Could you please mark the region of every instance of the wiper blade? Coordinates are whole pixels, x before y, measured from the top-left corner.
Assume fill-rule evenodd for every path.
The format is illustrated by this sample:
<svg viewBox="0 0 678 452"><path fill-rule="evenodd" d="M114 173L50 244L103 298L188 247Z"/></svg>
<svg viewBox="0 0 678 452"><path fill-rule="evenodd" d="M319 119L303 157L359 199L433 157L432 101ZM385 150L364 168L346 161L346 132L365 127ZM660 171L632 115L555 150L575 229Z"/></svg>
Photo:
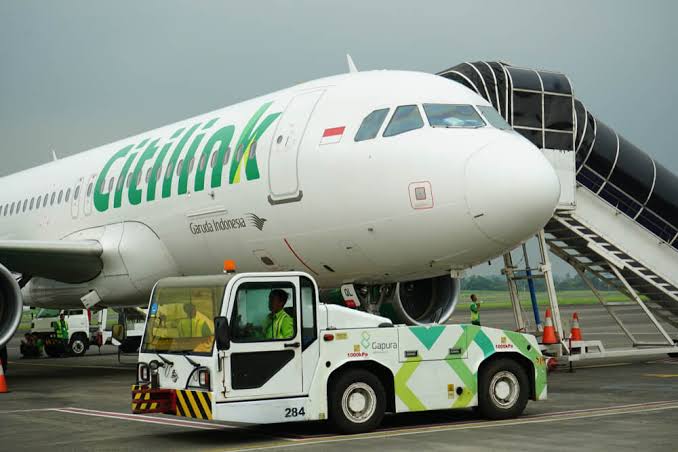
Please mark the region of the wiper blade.
<svg viewBox="0 0 678 452"><path fill-rule="evenodd" d="M156 353L157 356L166 364L173 366L174 364L172 361L164 357L159 353Z"/></svg>
<svg viewBox="0 0 678 452"><path fill-rule="evenodd" d="M183 355L190 364L195 367L200 367L200 364L194 361L190 358L189 359L188 355L185 354Z"/></svg>

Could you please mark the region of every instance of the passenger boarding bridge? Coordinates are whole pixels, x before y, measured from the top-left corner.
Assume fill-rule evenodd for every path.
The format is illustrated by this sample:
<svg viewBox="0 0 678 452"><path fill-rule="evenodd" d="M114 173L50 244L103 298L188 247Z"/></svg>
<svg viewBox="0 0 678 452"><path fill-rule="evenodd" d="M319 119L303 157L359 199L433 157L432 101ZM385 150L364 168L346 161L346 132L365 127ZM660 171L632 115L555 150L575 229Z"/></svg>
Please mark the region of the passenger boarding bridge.
<svg viewBox="0 0 678 452"><path fill-rule="evenodd" d="M569 355L571 360L595 357L663 353L677 353L678 325L678 177L595 117L575 98L570 80L560 73L516 67L500 62L473 62L458 65L437 74L461 83L487 99L516 130L540 148L555 167L561 181L561 199L555 215L537 237L542 258L539 267L521 271L513 264L511 252L504 256L506 275L518 329L525 329L525 320L519 301L516 280L544 277L556 331L561 341L556 353ZM606 350L600 341L569 342L561 320L548 255L548 250L572 265L633 344L633 349ZM627 296L646 317L657 333L652 341L640 341L624 321L628 304L621 310L619 304L607 302L591 281L595 276ZM540 326L539 313L533 300L536 327Z"/></svg>

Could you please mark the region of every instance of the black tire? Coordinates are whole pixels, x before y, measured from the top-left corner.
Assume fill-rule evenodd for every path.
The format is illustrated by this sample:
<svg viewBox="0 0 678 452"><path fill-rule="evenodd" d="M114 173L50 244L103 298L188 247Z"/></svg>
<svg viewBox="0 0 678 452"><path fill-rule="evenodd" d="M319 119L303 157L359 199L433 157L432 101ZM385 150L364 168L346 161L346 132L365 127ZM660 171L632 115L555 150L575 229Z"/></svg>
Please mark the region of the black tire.
<svg viewBox="0 0 678 452"><path fill-rule="evenodd" d="M83 356L86 352L89 347L89 342L86 336L83 334L78 333L78 334L73 335L69 344L68 349L69 354L73 356Z"/></svg>
<svg viewBox="0 0 678 452"><path fill-rule="evenodd" d="M513 359L507 358L499 358L491 362L481 369L478 384L478 409L481 415L489 419L496 420L514 418L522 414L527 404L530 390L529 385L529 379L523 367ZM504 398L503 394L507 394Z"/></svg>
<svg viewBox="0 0 678 452"><path fill-rule="evenodd" d="M345 372L338 376L329 390L328 397L329 419L335 428L342 433L351 434L363 433L373 430L379 426L384 416L386 404L386 394L382 383L373 373L360 369L353 369ZM361 412L352 410L349 404L349 398L351 394L362 397L365 404L364 412L365 418L360 420Z"/></svg>
<svg viewBox="0 0 678 452"><path fill-rule="evenodd" d="M6 373L8 365L8 355L6 346L2 346L1 348L0 346L0 359L2 362L3 373Z"/></svg>
<svg viewBox="0 0 678 452"><path fill-rule="evenodd" d="M58 347L53 345L46 345L44 349L47 356L51 358L56 358L61 356L61 353Z"/></svg>

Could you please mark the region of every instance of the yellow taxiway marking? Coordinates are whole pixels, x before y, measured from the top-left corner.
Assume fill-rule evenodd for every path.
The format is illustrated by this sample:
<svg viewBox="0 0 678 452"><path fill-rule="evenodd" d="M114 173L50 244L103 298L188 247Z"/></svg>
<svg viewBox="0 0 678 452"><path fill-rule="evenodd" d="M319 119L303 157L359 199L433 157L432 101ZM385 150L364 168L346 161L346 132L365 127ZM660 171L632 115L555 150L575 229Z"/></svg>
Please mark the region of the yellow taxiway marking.
<svg viewBox="0 0 678 452"><path fill-rule="evenodd" d="M644 374L642 375L648 377L665 378L674 378L678 377L678 374Z"/></svg>
<svg viewBox="0 0 678 452"><path fill-rule="evenodd" d="M262 450L277 448L307 446L329 443L376 439L384 439L401 436L462 430L479 429L566 421L571 420L632 414L678 409L678 401L667 401L642 404L637 404L629 406L614 406L605 408L571 412L555 413L531 416L515 419L499 421L484 421L434 426L417 427L388 430L348 436L327 436L317 439L306 439L282 438L278 441L256 444L249 447L239 447L212 449L212 451L220 451L224 452Z"/></svg>

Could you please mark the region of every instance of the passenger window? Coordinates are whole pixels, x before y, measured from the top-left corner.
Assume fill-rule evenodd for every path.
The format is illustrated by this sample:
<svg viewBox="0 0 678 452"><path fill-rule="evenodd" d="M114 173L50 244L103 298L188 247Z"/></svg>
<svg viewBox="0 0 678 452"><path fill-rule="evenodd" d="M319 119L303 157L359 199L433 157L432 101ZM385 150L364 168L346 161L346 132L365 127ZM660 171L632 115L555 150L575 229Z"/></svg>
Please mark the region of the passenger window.
<svg viewBox="0 0 678 452"><path fill-rule="evenodd" d="M41 206L42 196L38 196L36 203L36 209L39 209Z"/></svg>
<svg viewBox="0 0 678 452"><path fill-rule="evenodd" d="M206 167L206 165L207 159L206 154L202 154L201 158L200 158L198 166L200 171L204 171Z"/></svg>
<svg viewBox="0 0 678 452"><path fill-rule="evenodd" d="M355 136L354 141L358 142L375 138L377 135L390 109L379 109L372 112L364 118Z"/></svg>
<svg viewBox="0 0 678 452"><path fill-rule="evenodd" d="M87 197L89 198L92 194L93 185L91 181L88 185L87 192Z"/></svg>
<svg viewBox="0 0 678 452"><path fill-rule="evenodd" d="M146 183L148 183L150 179L150 176L152 172L152 168L149 167L146 173L145 180Z"/></svg>
<svg viewBox="0 0 678 452"><path fill-rule="evenodd" d="M34 205L35 198L31 198L29 209L30 210L32 210Z"/></svg>
<svg viewBox="0 0 678 452"><path fill-rule="evenodd" d="M501 130L512 130L512 128L505 119L501 116L497 110L490 106L476 106L480 111L488 122L494 127Z"/></svg>
<svg viewBox="0 0 678 452"><path fill-rule="evenodd" d="M178 164L176 168L176 176L179 176L182 169L183 163L184 163L183 159L181 159Z"/></svg>
<svg viewBox="0 0 678 452"><path fill-rule="evenodd" d="M288 282L272 282L270 283L244 283L238 288L231 318L231 339L236 342L260 342L265 341L288 340L296 337L296 303L294 286Z"/></svg>
<svg viewBox="0 0 678 452"><path fill-rule="evenodd" d="M113 189L114 183L114 177L110 178L108 186L108 193L111 193Z"/></svg>
<svg viewBox="0 0 678 452"><path fill-rule="evenodd" d="M79 196L80 186L78 185L75 190L74 196L74 200L77 200Z"/></svg>
<svg viewBox="0 0 678 452"><path fill-rule="evenodd" d="M9 207L9 204L8 204L4 206L4 215L7 216Z"/></svg>
<svg viewBox="0 0 678 452"><path fill-rule="evenodd" d="M27 207L28 203L28 199L25 199L23 204L23 208L22 211L25 212L26 212Z"/></svg>
<svg viewBox="0 0 678 452"><path fill-rule="evenodd" d="M194 158L191 158L188 164L188 172L191 173L193 169L194 165Z"/></svg>
<svg viewBox="0 0 678 452"><path fill-rule="evenodd" d="M473 106L469 105L435 104L424 104L423 107L425 112L432 127L457 128L477 128L485 126L485 123Z"/></svg>
<svg viewBox="0 0 678 452"><path fill-rule="evenodd" d="M10 215L13 215L15 207L15 203L13 202L12 202L10 210Z"/></svg>
<svg viewBox="0 0 678 452"><path fill-rule="evenodd" d="M58 204L61 204L63 197L63 190L60 190L58 197Z"/></svg>
<svg viewBox="0 0 678 452"><path fill-rule="evenodd" d="M48 193L46 194L45 195L43 201L43 208L46 207L49 199L49 193Z"/></svg>
<svg viewBox="0 0 678 452"><path fill-rule="evenodd" d="M65 198L65 202L69 202L71 190L69 187L66 192Z"/></svg>
<svg viewBox="0 0 678 452"><path fill-rule="evenodd" d="M302 328L302 350L305 349L317 339L316 316L316 306L315 291L312 281L305 277L300 277L301 289L301 306Z"/></svg>
<svg viewBox="0 0 678 452"><path fill-rule="evenodd" d="M395 111L383 135L385 137L393 136L423 127L424 124L417 106L415 105L407 105L403 106L399 106Z"/></svg>
<svg viewBox="0 0 678 452"><path fill-rule="evenodd" d="M224 167L228 165L230 156L231 148L232 147L227 147L224 157L223 164Z"/></svg>

